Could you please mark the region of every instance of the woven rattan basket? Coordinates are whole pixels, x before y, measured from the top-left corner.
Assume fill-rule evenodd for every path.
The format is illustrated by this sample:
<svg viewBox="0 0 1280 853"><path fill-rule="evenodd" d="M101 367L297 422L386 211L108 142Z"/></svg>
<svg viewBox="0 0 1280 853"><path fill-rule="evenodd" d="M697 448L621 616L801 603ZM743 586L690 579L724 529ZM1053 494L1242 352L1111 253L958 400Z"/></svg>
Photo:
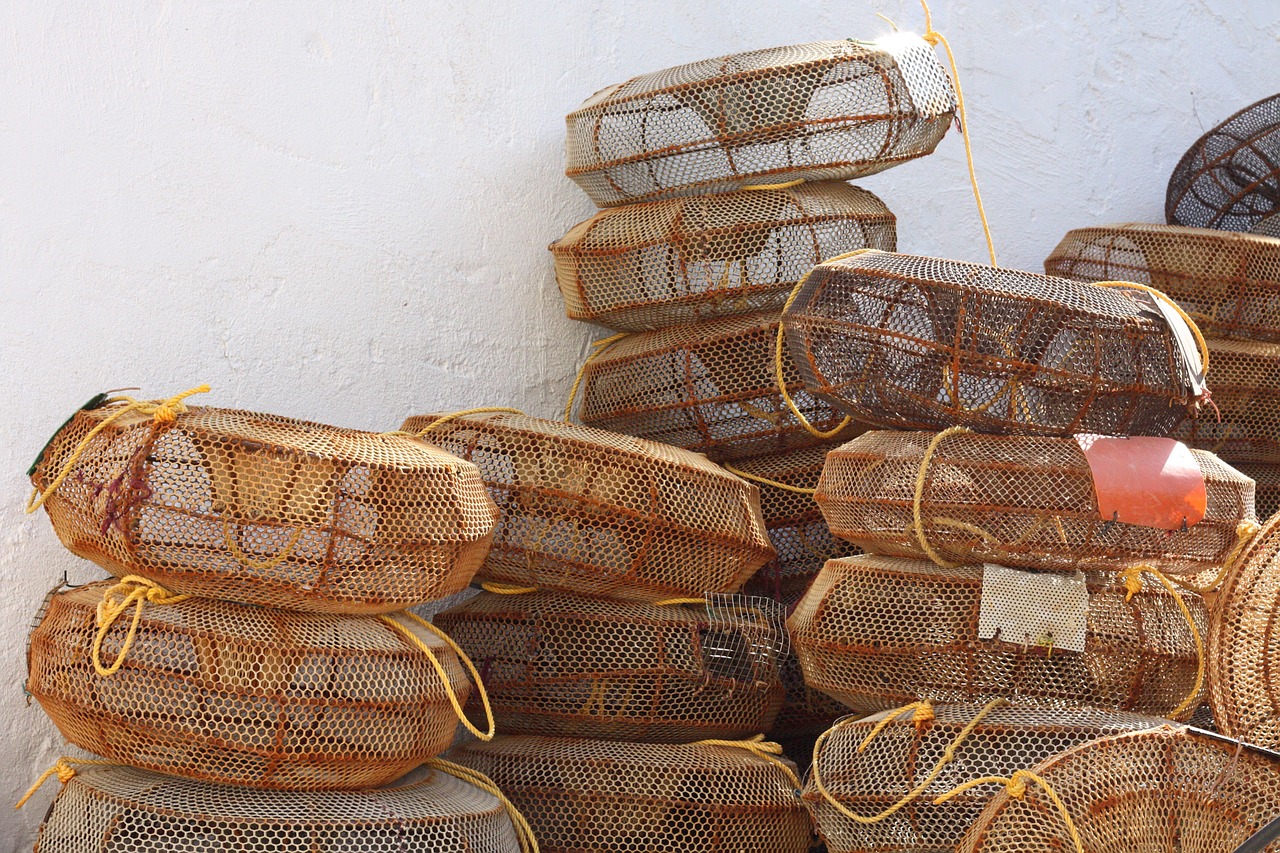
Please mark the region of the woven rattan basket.
<svg viewBox="0 0 1280 853"><path fill-rule="evenodd" d="M1170 726L1112 736L1080 745L1031 768L1044 785L1029 779L1016 797L1004 790L995 795L956 850L960 853L1027 853L1033 851L1104 853L1230 853L1280 813L1280 764L1263 754L1191 729ZM1077 847L1054 798L1059 799L1080 837ZM1262 853L1280 852L1280 842L1250 849Z"/></svg>
<svg viewBox="0 0 1280 853"><path fill-rule="evenodd" d="M388 612L464 589L488 551L497 513L474 466L411 438L362 432L245 411L192 407L169 424L116 404L78 411L53 438L32 473L36 489L47 490L61 472L68 474L43 503L57 534L68 548L119 576L137 573L178 593L300 610L350 612ZM88 442L77 458L77 444Z"/></svg>
<svg viewBox="0 0 1280 853"><path fill-rule="evenodd" d="M984 593L984 570L980 565L945 569L924 561L866 555L830 561L790 618L791 639L809 685L839 699L857 713L872 713L923 699L946 703L1004 698L1038 700L1061 706L1085 705L1167 716L1178 710L1189 716L1200 699L1196 638L1172 595L1154 582L1130 597L1114 574L1085 573L1082 652L1067 649L1067 631L1061 637L997 632L989 639L981 639L986 606L1033 623L1041 612L1061 612L1072 607L1071 592L1060 587L1050 592L1025 583L999 597ZM1207 609L1201 597L1187 591L1181 595L1201 635L1207 630Z"/></svg>
<svg viewBox="0 0 1280 853"><path fill-rule="evenodd" d="M694 450L720 462L815 445L823 440L808 432L787 406L779 390L775 372L774 351L779 319L776 311L759 313L628 335L607 347L583 369L581 420L586 424ZM842 415L831 405L802 390L799 373L787 363L783 379L798 409L817 430L832 431L841 425ZM841 435L846 438L856 435L859 428L851 423Z"/></svg>
<svg viewBox="0 0 1280 853"><path fill-rule="evenodd" d="M436 669L405 631L430 648L449 678L450 689L464 702L472 690L456 655L446 644L405 616L347 616L293 612L193 598L169 604L148 604L126 649L133 608L105 632L99 659L107 667L123 660L118 672L101 675L95 668L93 650L98 630L95 612L111 582L99 582L55 595L30 640L28 688L70 743L129 765L208 781L268 788L317 790L375 786L393 781L451 744L458 721Z"/></svg>
<svg viewBox="0 0 1280 853"><path fill-rule="evenodd" d="M1006 777L1075 746L1101 737L1161 726L1161 719L1120 712L1085 709L1059 709L1027 703L1002 705L952 704L897 715L887 712L862 719L846 718L820 740L803 795L829 853L938 853L952 850L985 806L1001 789L990 782L936 805L933 800L962 783L988 776ZM855 822L841 808L867 820Z"/></svg>
<svg viewBox="0 0 1280 853"><path fill-rule="evenodd" d="M761 50L710 59L636 77L598 92L567 118L566 172L599 206L732 189L743 185L795 180L849 179L874 173L932 152L950 125L957 100L949 77L930 46L917 35L895 34L874 42L830 41Z"/></svg>
<svg viewBox="0 0 1280 853"><path fill-rule="evenodd" d="M1084 282L1129 281L1153 286L1178 302L1190 314L1206 336L1280 341L1280 239L1208 229L1137 223L1118 225L1070 230L1044 263L1047 274ZM1220 389L1211 372L1207 380L1216 397Z"/></svg>
<svg viewBox="0 0 1280 853"><path fill-rule="evenodd" d="M1212 401L1217 410L1194 420L1185 421L1173 435L1190 445L1213 451L1232 464L1244 462L1280 463L1280 344L1211 339L1207 341L1210 357L1208 380L1213 392Z"/></svg>
<svg viewBox="0 0 1280 853"><path fill-rule="evenodd" d="M268 792L175 778L127 767L83 769L62 788L42 828L35 848L41 853L297 853L404 853L411 850L444 853L523 853L505 808L496 797L466 782L434 770L421 771L392 787L370 790L323 792Z"/></svg>
<svg viewBox="0 0 1280 853"><path fill-rule="evenodd" d="M758 490L700 456L679 449L600 430L513 413L474 413L436 423L437 415L409 417L403 429L426 432L425 439L476 464L501 514L492 549L478 579L650 602L675 597L735 591L773 554L761 520Z"/></svg>
<svg viewBox="0 0 1280 853"><path fill-rule="evenodd" d="M810 822L788 769L744 749L714 745L657 745L528 736L516 736L459 745L448 753L448 758L488 775L517 806L533 828L543 853L768 853L807 853L811 834Z"/></svg>
<svg viewBox="0 0 1280 853"><path fill-rule="evenodd" d="M980 563L985 561L1026 568L1070 571L1142 562L1175 574L1213 573L1240 548L1240 525L1255 521L1253 485L1248 478L1206 451L1190 451L1205 481L1204 519L1184 528L1163 529L1115 520L1101 512L1092 470L1080 443L1074 438L871 431L830 452L816 498L833 533L875 553L910 557L928 557L922 539L942 562ZM1135 496L1145 483L1134 486Z"/></svg>
<svg viewBox="0 0 1280 853"><path fill-rule="evenodd" d="M1273 95L1244 108L1199 138L1176 165L1167 188L1165 215L1170 224L1247 232L1280 208L1280 95Z"/></svg>
<svg viewBox="0 0 1280 853"><path fill-rule="evenodd" d="M795 282L815 264L859 248L896 249L895 217L874 194L841 182L827 181L777 189L749 190L623 206L605 210L577 225L550 247L555 259L557 280L570 318L595 322L618 330L641 331L763 310L779 311Z"/></svg>
<svg viewBox="0 0 1280 853"><path fill-rule="evenodd" d="M901 429L942 429L958 424L989 433L1051 434L1166 435L1203 401L1203 387L1193 331L1155 295L1139 290L1106 288L989 266L870 250L816 267L783 316L787 346L807 390L866 423Z"/></svg>

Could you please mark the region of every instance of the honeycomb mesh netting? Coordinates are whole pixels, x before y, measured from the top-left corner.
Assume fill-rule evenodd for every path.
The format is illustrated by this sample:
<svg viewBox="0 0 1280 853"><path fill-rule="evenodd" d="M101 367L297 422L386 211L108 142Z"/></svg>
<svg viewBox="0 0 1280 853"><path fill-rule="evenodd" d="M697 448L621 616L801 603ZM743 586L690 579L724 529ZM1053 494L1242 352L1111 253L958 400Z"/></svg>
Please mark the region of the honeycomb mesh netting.
<svg viewBox="0 0 1280 853"><path fill-rule="evenodd" d="M826 41L754 51L704 60L636 77L598 91L567 117L566 172L601 208L634 201L722 191L750 184L796 180L850 179L875 173L932 152L951 124L957 101L950 77L930 46L917 35L894 34L875 41Z"/></svg>
<svg viewBox="0 0 1280 853"><path fill-rule="evenodd" d="M775 348L779 320L776 311L758 313L627 335L612 344L584 366L579 417L585 424L694 450L718 462L812 446L823 441L809 433L789 409L779 389L775 371ZM827 432L839 427L845 416L829 403L816 398L803 389L800 375L793 365L784 362L783 381L797 408L817 430ZM840 434L847 438L857 434L859 427L852 423Z"/></svg>
<svg viewBox="0 0 1280 853"><path fill-rule="evenodd" d="M635 853L807 853L811 836L810 819L795 789L795 779L775 763L741 748L702 744L660 745L531 736L514 736L457 745L446 757L488 775L503 791L530 823L544 853Z"/></svg>
<svg viewBox="0 0 1280 853"><path fill-rule="evenodd" d="M1062 706L1083 705L1167 716L1189 701L1188 715L1204 690L1196 691L1198 656L1194 635L1175 598L1157 583L1148 583L1128 601L1127 589L1114 573L1085 572L1082 652L1065 648L1067 637L995 632L989 639L980 639L984 592L984 571L980 565L945 569L924 561L868 555L829 561L788 621L791 639L809 685L840 700L857 713L872 713L916 701L958 702L1018 697ZM1035 588L1020 591L1012 606L1034 604L1031 610L1069 610L1073 603ZM1208 611L1201 596L1185 591L1182 596L1202 637L1207 630ZM994 600L985 603L1009 607L1011 602Z"/></svg>
<svg viewBox="0 0 1280 853"><path fill-rule="evenodd" d="M787 639L780 606L773 615L763 606L771 603L734 596L737 606L657 605L545 592L505 595L484 592L457 608L437 615L435 622L457 642L480 669L500 733L550 735L677 744L710 738L735 739L767 731L778 712L784 695L777 668ZM480 711L473 700L473 717Z"/></svg>
<svg viewBox="0 0 1280 853"><path fill-rule="evenodd" d="M1241 473L1255 480L1255 504L1257 517L1264 520L1280 512L1280 463L1256 463L1238 462L1235 466Z"/></svg>
<svg viewBox="0 0 1280 853"><path fill-rule="evenodd" d="M414 850L448 853L523 853L509 817L499 799L475 786L436 770L421 770L396 785L372 790L319 792L262 791L177 778L127 767L82 768L59 792L40 831L36 849L42 853L223 853L403 853Z"/></svg>
<svg viewBox="0 0 1280 853"><path fill-rule="evenodd" d="M1242 462L1280 463L1280 344L1214 339L1207 340L1210 357L1208 379L1216 412L1207 412L1200 418L1186 421L1171 435L1192 446L1211 450L1233 465Z"/></svg>
<svg viewBox="0 0 1280 853"><path fill-rule="evenodd" d="M617 330L642 331L762 310L779 311L796 281L815 264L861 247L896 250L896 218L876 195L841 182L829 181L777 189L740 191L608 208L576 226L550 247L555 259L556 276L569 318L595 322Z"/></svg>
<svg viewBox="0 0 1280 853"><path fill-rule="evenodd" d="M1032 768L1061 801L1079 834L1083 853L1230 853L1280 813L1280 764L1266 755L1191 729L1169 726L1116 735L1081 744ZM996 794L955 850L959 853L1022 853L1053 850L1073 853L1077 849L1055 803L1042 786L1030 781L1018 799L1003 790ZM1280 851L1280 841L1255 848L1259 853Z"/></svg>
<svg viewBox="0 0 1280 853"><path fill-rule="evenodd" d="M78 411L50 441L31 479L41 491L69 464L69 474L43 504L60 539L71 550L119 576L137 573L177 593L300 610L340 612L388 612L453 593L467 586L488 551L497 513L474 466L409 437L369 433L251 412L194 406L167 425L148 416L111 405ZM113 414L117 417L93 436L73 464L76 447Z"/></svg>
<svg viewBox="0 0 1280 853"><path fill-rule="evenodd" d="M411 416L402 428L415 432L430 428L424 439L475 464L500 512L491 552L477 574L477 579L644 601L736 590L774 554L760 514L758 489L696 454L677 448L592 428L508 413L476 413L435 424L440 415Z"/></svg>
<svg viewBox="0 0 1280 853"><path fill-rule="evenodd" d="M1271 237L1196 228L1139 223L1113 225L1070 230L1044 263L1046 274L1083 282L1128 281L1153 286L1175 300L1189 313L1206 336L1280 341L1280 240ZM1216 395L1218 389L1210 373L1209 383Z"/></svg>
<svg viewBox="0 0 1280 853"><path fill-rule="evenodd" d="M927 556L916 530L915 498L924 468L920 499L921 530L934 553L947 562L992 562L1009 566L1048 570L1103 568L1142 562L1173 574L1215 574L1240 545L1240 523L1255 521L1253 482L1206 450L1190 451L1205 481L1204 519L1183 529L1168 530L1104 518L1089 461L1076 438L953 434L934 444L935 433L870 431L829 453L816 497L833 534L878 554L923 558Z"/></svg>
<svg viewBox="0 0 1280 853"><path fill-rule="evenodd" d="M987 433L1053 434L1166 435L1200 405L1203 390L1193 378L1199 373L1199 357L1187 331L1186 344L1159 309L1157 297L1136 290L1099 287L1058 278L976 264L872 250L816 267L783 317L787 346L807 390L865 423L899 429L941 429L960 424Z"/></svg>
<svg viewBox="0 0 1280 853"><path fill-rule="evenodd" d="M55 595L30 641L28 689L69 741L84 749L130 765L201 780L267 788L313 790L377 786L394 780L451 745L458 721L439 676L426 655L401 630L409 632L433 651L461 702L472 690L456 655L444 642L403 616L390 616L400 629L375 616L302 613L193 598L175 603L146 605L132 645L122 651L132 613L127 613L105 632L100 661L109 667L124 656L122 667L112 675L98 674L92 654L97 628L95 611L110 583L102 581Z"/></svg>
<svg viewBox="0 0 1280 853"><path fill-rule="evenodd" d="M817 743L814 767L806 781L803 796L829 853L939 853L952 850L1000 787L992 782L979 786L938 805L932 802L961 783L990 776L1006 777L1095 738L1158 727L1165 722L1159 718L1114 711L1087 709L1057 709L1025 702L988 709L981 702L936 706L931 719L915 722L909 712L890 721L875 735L871 734L887 715L883 713L859 720L844 719ZM866 818L885 817L869 824L854 821L832 804L833 800L845 809Z"/></svg>
<svg viewBox="0 0 1280 853"><path fill-rule="evenodd" d="M1280 95L1274 95L1246 107L1206 133L1192 145L1174 168L1167 189L1164 215L1170 224L1246 232L1280 208Z"/></svg>

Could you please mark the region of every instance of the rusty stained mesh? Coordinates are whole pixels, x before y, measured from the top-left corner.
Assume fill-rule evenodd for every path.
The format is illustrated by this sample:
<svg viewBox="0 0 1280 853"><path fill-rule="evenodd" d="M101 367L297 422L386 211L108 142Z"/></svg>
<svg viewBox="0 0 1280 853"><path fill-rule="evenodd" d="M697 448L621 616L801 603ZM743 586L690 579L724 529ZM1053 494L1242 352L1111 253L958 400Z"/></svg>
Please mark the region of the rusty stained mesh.
<svg viewBox="0 0 1280 853"><path fill-rule="evenodd" d="M896 33L873 42L828 41L753 51L700 61L636 77L598 91L567 117L566 172L601 208L628 202L723 191L753 184L806 180L850 179L875 173L932 152L949 127L957 104L950 78L932 49L920 36Z"/></svg>
<svg viewBox="0 0 1280 853"><path fill-rule="evenodd" d="M810 820L788 774L778 765L740 748L699 744L680 745L646 744L532 736L511 736L459 744L446 757L488 775L514 803L532 827L543 853L786 853L807 853L811 836Z"/></svg>
<svg viewBox="0 0 1280 853"><path fill-rule="evenodd" d="M1241 462L1234 465L1238 470L1255 481L1255 501L1257 518L1266 519L1280 512L1280 463L1251 463Z"/></svg>
<svg viewBox="0 0 1280 853"><path fill-rule="evenodd" d="M177 593L299 610L360 613L389 612L464 589L488 551L497 513L474 466L409 437L375 434L252 412L193 406L171 424L154 424L152 418L131 411L95 435L67 478L44 505L62 544L118 576L137 573ZM115 407L81 410L54 436L31 480L41 490L60 472L76 447Z"/></svg>
<svg viewBox="0 0 1280 853"><path fill-rule="evenodd" d="M1062 801L1080 835L1084 853L1230 853L1280 812L1280 765L1262 754L1183 727L1168 726L1111 736L1074 747L1033 767L1032 771L1045 780ZM1026 853L1030 851L1072 851L1076 849L1060 812L1042 787L1029 781L1024 796L1015 799L1006 791L997 792L956 849L960 853ZM1257 848L1259 853L1280 851L1280 842Z"/></svg>
<svg viewBox="0 0 1280 853"><path fill-rule="evenodd" d="M1199 393L1187 377L1188 361L1167 322L1147 302L1155 298L1135 291L1092 286L1068 280L976 264L875 251L817 266L782 319L789 351L807 390L867 424L900 429L943 429L957 424L988 433L1050 434L1166 435L1200 404Z"/></svg>
<svg viewBox="0 0 1280 853"><path fill-rule="evenodd" d="M1206 229L1141 223L1126 224L1070 230L1044 263L1046 274L1083 282L1128 281L1153 286L1178 302L1207 336L1280 342L1280 240L1270 237ZM1216 397L1218 387L1211 372L1208 382Z"/></svg>
<svg viewBox="0 0 1280 853"><path fill-rule="evenodd" d="M549 248L555 259L557 281L570 319L593 321L617 330L641 331L762 310L780 311L795 282L816 263L861 247L896 250L896 218L874 194L841 182L828 181L772 190L741 191L629 205L605 210L577 225Z"/></svg>
<svg viewBox="0 0 1280 853"><path fill-rule="evenodd" d="M477 579L643 601L736 590L773 555L760 513L758 490L700 456L674 447L583 426L506 413L479 413L450 420L430 429L423 438L475 464L500 511L493 547L477 575ZM440 415L411 416L402 428L414 432L430 427Z"/></svg>
<svg viewBox="0 0 1280 853"><path fill-rule="evenodd" d="M70 743L129 765L207 781L281 789L314 790L377 786L394 780L450 746L458 722L439 677L426 656L401 632L376 617L283 611L198 598L147 606L121 669L113 675L98 675L90 655L96 633L95 610L110 582L98 582L56 595L30 643L28 688ZM472 690L456 655L442 641L406 618L398 622L431 649L449 676L452 689L463 703ZM132 609L106 633L101 658L108 666L117 660L132 617Z"/></svg>
<svg viewBox="0 0 1280 853"><path fill-rule="evenodd" d="M929 853L952 850L1000 787L993 783L984 784L936 806L933 800L962 783L989 776L1007 777L1073 747L1101 737L1161 726L1165 721L1157 717L1093 709L1060 709L1023 702L983 712L983 703L944 705L934 708L934 719L916 724L910 712L894 720L868 741L874 727L887 715L882 713L861 720L845 719L819 744L815 762L823 786L835 801L854 813L867 817L876 816L906 799L907 805L877 823L859 824L838 811L818 788L811 773L804 789L804 800L830 853ZM980 717L976 726L960 740L951 762L945 762L945 753L971 722ZM928 776L940 762L945 767L931 783ZM1018 853L1041 849L1028 847Z"/></svg>
<svg viewBox="0 0 1280 853"><path fill-rule="evenodd" d="M522 853L508 814L497 798L475 786L434 770L421 770L393 786L369 790L318 792L264 791L177 778L128 767L83 768L61 789L40 831L36 847L41 853L304 853L403 853L409 849L445 853Z"/></svg>
<svg viewBox="0 0 1280 853"><path fill-rule="evenodd" d="M1169 224L1235 231L1248 231L1280 208L1280 95L1274 95L1246 107L1206 133L1192 145L1175 167L1167 188L1165 214Z"/></svg>
<svg viewBox="0 0 1280 853"><path fill-rule="evenodd" d="M925 538L944 562L992 562L1009 566L1048 570L1107 569L1145 562L1169 574L1214 574L1239 546L1238 524L1255 519L1253 482L1206 450L1191 450L1205 480L1207 504L1204 519L1184 529L1171 531L1101 518L1093 478L1087 459L1075 438L970 434L953 434L938 444L924 473L920 513ZM915 530L914 498L921 467L935 433L870 431L829 453L816 498L833 533L871 552L904 557L927 557Z"/></svg>
<svg viewBox="0 0 1280 853"><path fill-rule="evenodd" d="M548 592L502 595L485 592L435 619L480 668L501 734L535 734L679 744L707 738L736 739L767 731L778 712L784 695L777 668L787 638L781 612L771 620L766 608L711 614L706 606L645 604ZM472 716L479 714L479 703L472 701Z"/></svg>
<svg viewBox="0 0 1280 853"><path fill-rule="evenodd" d="M1213 451L1233 465L1244 462L1280 464L1280 344L1214 339L1207 340L1210 357L1208 381L1212 390L1212 402L1218 412L1207 411L1198 419L1185 421L1172 435L1191 446Z"/></svg>
<svg viewBox="0 0 1280 853"><path fill-rule="evenodd" d="M924 699L940 702L976 701L1003 697L1037 700L1061 706L1083 705L1167 716L1186 700L1196 682L1197 652L1193 635L1173 596L1153 581L1126 603L1126 588L1114 573L1086 572L1088 598L1084 653L1046 647L1042 638L978 639L978 626L983 580L981 565L945 569L924 561L866 555L830 561L790 618L791 639L809 685L839 699L855 712L868 714ZM1182 595L1203 637L1209 624L1204 599L1185 591Z"/></svg>
<svg viewBox="0 0 1280 853"><path fill-rule="evenodd" d="M779 318L776 311L759 313L628 335L607 348L584 367L580 418L586 424L694 450L718 462L816 445L822 441L806 431L784 402L776 380L774 355ZM784 381L798 408L817 430L828 431L840 426L844 414L805 391L795 366L784 362ZM846 438L856 435L861 427L851 423L840 435Z"/></svg>

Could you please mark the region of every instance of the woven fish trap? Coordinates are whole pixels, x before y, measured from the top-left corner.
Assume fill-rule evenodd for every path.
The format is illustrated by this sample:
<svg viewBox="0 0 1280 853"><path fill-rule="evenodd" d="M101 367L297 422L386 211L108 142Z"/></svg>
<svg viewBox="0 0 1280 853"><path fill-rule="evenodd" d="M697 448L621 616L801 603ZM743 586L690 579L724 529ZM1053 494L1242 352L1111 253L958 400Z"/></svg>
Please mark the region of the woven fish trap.
<svg viewBox="0 0 1280 853"><path fill-rule="evenodd" d="M393 781L451 745L458 722L448 693L464 703L472 690L456 653L444 642L407 616L350 616L283 611L197 598L146 606L131 640L131 610L101 630L94 612L112 583L103 581L56 594L30 640L28 688L70 743L128 765L206 781L276 789L321 790L376 786ZM439 672L418 644L428 648L439 663Z"/></svg>
<svg viewBox="0 0 1280 853"><path fill-rule="evenodd" d="M1243 462L1280 463L1280 344L1230 340L1210 339L1206 342L1211 356L1208 380L1213 391L1212 402L1218 411L1206 413L1198 419L1185 421L1172 435L1191 446L1211 450L1233 465Z"/></svg>
<svg viewBox="0 0 1280 853"><path fill-rule="evenodd" d="M1203 517L1198 523L1166 529L1121 521L1101 510L1094 476L1082 446L1075 438L871 431L830 452L816 498L833 533L877 554L925 558L931 551L942 563L991 563L1042 570L1113 569L1119 564L1147 563L1171 575L1213 574L1240 549L1243 532L1255 521L1253 483L1208 451L1190 450L1205 484ZM1131 491L1134 503L1142 500L1144 480Z"/></svg>
<svg viewBox="0 0 1280 853"><path fill-rule="evenodd" d="M1264 754L1188 728L1166 727L1116 735L1079 745L1030 769L1036 778L1014 779L1015 795L1006 790L996 795L955 850L959 853L1021 853L1052 850L1067 853L1173 853L1233 851L1280 813L1280 765ZM1280 852L1280 842L1249 849L1262 853ZM1069 815L1080 840L1078 847L1061 811Z"/></svg>
<svg viewBox="0 0 1280 853"><path fill-rule="evenodd" d="M934 800L962 783L991 776L1006 777L1096 738L1157 727L1165 723L1160 718L1113 711L1086 709L1060 709L1028 703L1011 704L994 701L987 705L976 703L902 709L861 719L845 718L819 739L803 796L829 853L950 853L987 804L1001 789L997 783L986 783L937 805Z"/></svg>
<svg viewBox="0 0 1280 853"><path fill-rule="evenodd" d="M531 736L514 736L457 745L447 755L452 760L488 775L505 792L532 826L543 853L632 853L807 853L811 836L810 820L797 793L798 784L789 765L741 748L709 744L660 745Z"/></svg>
<svg viewBox="0 0 1280 853"><path fill-rule="evenodd" d="M785 614L770 602L737 596L712 596L710 605L658 605L575 596L556 592L503 595L485 592L435 619L479 666L502 734L535 734L663 743L682 743L711 738L741 738L765 731L771 726L784 698L778 665L786 646Z"/></svg>
<svg viewBox="0 0 1280 853"><path fill-rule="evenodd" d="M1192 317L1207 337L1280 341L1280 238L1207 229L1139 223L1070 230L1045 261L1046 274L1083 282L1128 281L1153 286L1175 300ZM1219 388L1211 371L1207 379L1216 397Z"/></svg>
<svg viewBox="0 0 1280 853"><path fill-rule="evenodd" d="M700 452L717 461L737 459L816 445L824 440L810 433L789 409L776 380L774 352L779 320L776 311L758 313L627 335L606 347L583 368L581 419L586 424ZM783 381L796 406L817 431L828 432L839 429L845 418L830 404L804 391L798 370L784 363ZM859 426L849 423L837 436L847 438L857 434Z"/></svg>
<svg viewBox="0 0 1280 853"><path fill-rule="evenodd" d="M1166 220L1171 224L1236 231L1248 231L1280 208L1280 95L1274 95L1246 107L1206 133L1192 145L1175 167L1168 184L1165 207Z"/></svg>
<svg viewBox="0 0 1280 853"><path fill-rule="evenodd" d="M1257 518L1267 519L1280 511L1280 463L1255 463L1239 462L1234 465L1241 473L1255 481L1255 502Z"/></svg>
<svg viewBox="0 0 1280 853"><path fill-rule="evenodd" d="M1083 705L1171 717L1189 716L1204 694L1199 641L1209 627L1207 609L1201 596L1186 591L1177 596L1151 581L1131 595L1115 573L1086 572L1077 584L1068 587L1059 574L1037 576L1053 583L1044 586L1022 576L1001 587L984 587L984 567L968 566L946 569L925 561L867 555L829 561L787 623L808 684L836 698L857 713L869 714L925 699L941 703L1017 698L1070 707ZM1046 613L1077 612L1076 625L1067 620L1041 621ZM1181 600L1196 627L1195 633L1177 601Z"/></svg>
<svg viewBox="0 0 1280 853"><path fill-rule="evenodd" d="M363 613L388 612L451 594L467 586L488 551L497 513L474 466L416 440L396 435L381 435L251 412L194 406L167 424L118 403L77 411L46 447L31 476L37 490L48 490L63 472L66 476L43 503L58 536L69 549L118 575L139 574L177 593L298 610Z"/></svg>
<svg viewBox="0 0 1280 853"><path fill-rule="evenodd" d="M736 591L773 553L760 515L758 490L702 457L680 449L602 430L510 413L481 412L445 420L439 415L412 416L402 429L425 432L424 439L477 465L500 514L491 552L476 576L482 580L651 602L674 597Z"/></svg>
<svg viewBox="0 0 1280 853"><path fill-rule="evenodd" d="M748 190L629 205L604 210L576 226L549 247L555 258L557 281L570 318L595 322L617 330L641 331L763 310L779 311L796 281L814 265L861 247L896 250L896 218L876 195L839 181L823 181L778 189Z"/></svg>
<svg viewBox="0 0 1280 853"><path fill-rule="evenodd" d="M81 769L60 791L41 829L36 848L41 853L260 853L402 853L410 849L446 853L523 853L505 808L496 797L467 782L435 770L422 770L395 786L370 790L323 792L262 791L176 778L128 767L100 767Z"/></svg>
<svg viewBox="0 0 1280 853"><path fill-rule="evenodd" d="M1104 287L983 265L870 250L815 267L782 316L787 346L807 390L864 423L899 429L942 429L959 424L981 432L1059 435L1082 432L1110 435L1166 435L1199 406L1205 394L1194 333L1162 296L1133 288Z"/></svg>

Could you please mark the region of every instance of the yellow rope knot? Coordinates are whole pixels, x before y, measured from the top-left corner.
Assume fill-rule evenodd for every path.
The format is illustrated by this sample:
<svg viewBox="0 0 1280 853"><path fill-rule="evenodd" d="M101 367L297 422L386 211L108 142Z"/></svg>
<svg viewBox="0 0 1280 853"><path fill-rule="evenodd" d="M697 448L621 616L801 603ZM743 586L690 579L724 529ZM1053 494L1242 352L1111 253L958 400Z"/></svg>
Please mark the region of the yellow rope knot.
<svg viewBox="0 0 1280 853"><path fill-rule="evenodd" d="M209 385L203 384L157 403L143 403L137 410L145 414L149 413L153 415L153 421L157 424L168 424L176 421L177 415L187 413L188 409L184 401L187 397L202 393L206 393L211 390Z"/></svg>
<svg viewBox="0 0 1280 853"><path fill-rule="evenodd" d="M1013 774L1006 785L1006 791L1012 798L1020 800L1024 799L1027 789L1029 778L1029 774L1024 770L1019 770Z"/></svg>
<svg viewBox="0 0 1280 853"><path fill-rule="evenodd" d="M56 776L60 784L64 785L71 781L77 774L74 764L89 766L115 766L117 762L101 759L76 759L63 756L59 758L50 768L43 772L15 805L15 809L21 809L49 778Z"/></svg>
<svg viewBox="0 0 1280 853"><path fill-rule="evenodd" d="M1141 565L1135 565L1127 568L1120 573L1120 578L1123 582L1126 589L1126 603L1129 603L1135 595L1143 591L1144 585L1141 577L1145 567Z"/></svg>
<svg viewBox="0 0 1280 853"><path fill-rule="evenodd" d="M160 605L176 604L186 600L191 596L175 594L146 578L135 575L126 575L116 584L106 590L96 609L96 633L91 652L92 661L97 674L104 677L113 675L120 670L136 638L144 608L148 603ZM114 662L109 666L102 664L102 644L113 626L132 605L134 612L129 628Z"/></svg>
<svg viewBox="0 0 1280 853"><path fill-rule="evenodd" d="M1020 800L1024 800L1030 783L1042 789L1055 806L1067 829L1077 853L1083 853L1084 847L1077 829L1066 806L1047 780L1028 770L1018 770L1010 777L986 776L963 783L933 800L934 805L940 805L955 797L972 789L987 784L1001 784L1010 797Z"/></svg>

